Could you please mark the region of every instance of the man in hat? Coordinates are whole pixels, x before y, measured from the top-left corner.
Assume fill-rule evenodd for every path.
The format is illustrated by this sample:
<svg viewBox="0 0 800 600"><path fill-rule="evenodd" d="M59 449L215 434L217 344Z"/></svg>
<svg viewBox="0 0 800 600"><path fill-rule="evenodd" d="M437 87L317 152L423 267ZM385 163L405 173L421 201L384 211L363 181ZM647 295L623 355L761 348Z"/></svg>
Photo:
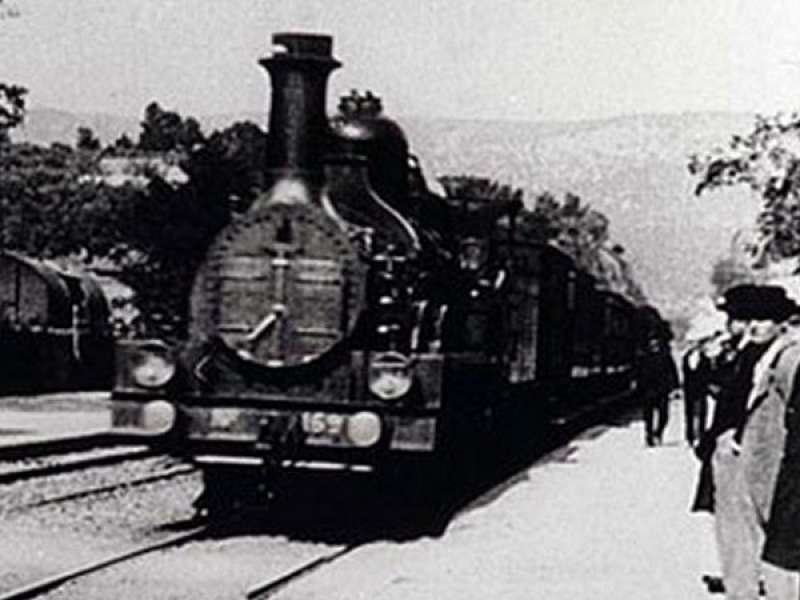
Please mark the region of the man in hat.
<svg viewBox="0 0 800 600"><path fill-rule="evenodd" d="M775 388L773 370L788 346L786 340L780 336L782 324L798 309L781 288L774 286L750 286L736 293L735 316L747 322L747 328L740 344L732 378L721 392L714 423L715 447L711 456L714 490L715 531L725 585L726 597L730 600L754 600L759 595L759 580L763 574L771 598L784 598L783 593L793 586L789 577L775 569L762 568L760 557L764 540L764 531L782 449L782 413L780 391ZM793 599L798 598L795 586Z"/></svg>
<svg viewBox="0 0 800 600"><path fill-rule="evenodd" d="M800 366L800 338L795 322L771 346L756 368L753 391L748 399L747 418L741 437L741 456L751 503L750 526L755 532L755 542L762 555L761 569L769 599L796 600L800 597L800 478L800 384L797 377ZM779 300L776 293L772 310L776 315L787 317L796 316L800 307L790 300Z"/></svg>
<svg viewBox="0 0 800 600"><path fill-rule="evenodd" d="M746 310L755 285L746 284L730 288L717 304L717 308L727 314L726 333L717 333L704 344L703 349L707 364L706 381L706 393L715 400L711 426L702 431L694 452L702 463L692 511L701 511L714 512L713 493L712 456L717 444L717 438L732 427L736 420L736 414L742 411L736 407L743 405L746 399L747 389L736 395L737 386L733 381L737 372L747 382L747 366L740 364L740 353L745 344L744 335L747 325ZM748 356L749 368L754 364L753 358Z"/></svg>

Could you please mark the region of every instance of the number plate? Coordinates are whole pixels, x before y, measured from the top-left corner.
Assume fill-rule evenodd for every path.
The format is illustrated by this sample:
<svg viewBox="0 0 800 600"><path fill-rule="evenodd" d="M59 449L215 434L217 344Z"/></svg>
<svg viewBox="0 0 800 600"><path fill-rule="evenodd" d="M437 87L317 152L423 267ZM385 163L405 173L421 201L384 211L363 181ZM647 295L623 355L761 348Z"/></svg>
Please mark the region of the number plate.
<svg viewBox="0 0 800 600"><path fill-rule="evenodd" d="M349 445L344 436L346 421L346 417L340 414L321 412L304 412L302 415L302 428L306 435L306 443L313 445Z"/></svg>

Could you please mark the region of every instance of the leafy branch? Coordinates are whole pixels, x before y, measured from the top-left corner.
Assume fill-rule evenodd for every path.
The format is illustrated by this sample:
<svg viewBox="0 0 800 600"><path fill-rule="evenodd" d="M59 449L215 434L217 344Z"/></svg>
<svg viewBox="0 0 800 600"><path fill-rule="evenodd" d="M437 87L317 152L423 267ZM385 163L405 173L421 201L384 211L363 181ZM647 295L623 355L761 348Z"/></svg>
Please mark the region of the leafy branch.
<svg viewBox="0 0 800 600"><path fill-rule="evenodd" d="M800 113L785 114L780 113L771 117L757 116L752 131L743 135L733 135L725 147L717 148L702 156L691 155L688 165L689 172L698 179L694 194L701 195L713 190L733 186L746 186L759 196L761 203L761 209L756 224L760 240L756 246L774 261L800 255Z"/></svg>

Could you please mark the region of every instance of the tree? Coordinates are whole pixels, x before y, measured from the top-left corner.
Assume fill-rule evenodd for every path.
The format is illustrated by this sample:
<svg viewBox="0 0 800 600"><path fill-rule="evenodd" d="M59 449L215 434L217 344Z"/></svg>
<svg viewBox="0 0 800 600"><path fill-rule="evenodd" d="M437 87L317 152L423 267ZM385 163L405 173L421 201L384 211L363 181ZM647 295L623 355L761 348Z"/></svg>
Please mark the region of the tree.
<svg viewBox="0 0 800 600"><path fill-rule="evenodd" d="M196 119L168 116L154 103L148 106L139 145L134 152L150 154L158 147L160 155L180 150L180 167L188 176L188 182L177 187L170 185L156 172L148 173L150 181L145 192L127 206L128 216L121 220L123 244L118 258L123 266L121 278L137 292L137 307L144 314L145 327L150 334L168 338L185 336L188 322L188 298L195 271L215 234L230 221L232 208L243 209L250 205L263 186L263 168L267 142L267 135L254 123L240 122L202 138Z"/></svg>
<svg viewBox="0 0 800 600"><path fill-rule="evenodd" d="M17 85L4 83L0 82L0 143L7 143L9 140L9 131L24 122L26 107L25 97L28 92L27 88Z"/></svg>
<svg viewBox="0 0 800 600"><path fill-rule="evenodd" d="M136 144L132 138L127 133L123 133L109 144L102 148L102 158L113 158L130 157L136 155L138 151Z"/></svg>
<svg viewBox="0 0 800 600"><path fill-rule="evenodd" d="M95 256L105 256L117 243L119 226L115 222L117 204L124 201L117 197L124 192L98 184L87 170L92 164L69 146L60 144L44 147L31 144L11 143L0 147L0 245L4 248L17 250L33 256L46 257L62 256L75 253L86 256L88 261Z"/></svg>
<svg viewBox="0 0 800 600"><path fill-rule="evenodd" d="M7 19L11 19L20 17L22 13L16 6L9 1L0 0L0 20Z"/></svg>
<svg viewBox="0 0 800 600"><path fill-rule="evenodd" d="M157 102L152 102L146 107L137 146L140 150L157 152L178 151L189 151L197 144L202 144L205 140L198 121L191 117L184 119L176 112L164 110Z"/></svg>
<svg viewBox="0 0 800 600"><path fill-rule="evenodd" d="M117 266L120 279L134 290L136 307L142 314L145 335L180 337L186 334L189 289L196 269L211 239L230 219L231 207L247 208L263 187L263 168L268 136L253 123L238 123L204 138L197 120L162 110L155 102L147 108L140 148L124 135L104 149L89 127L79 128L75 148L61 143L46 147L25 143L0 144L0 248L17 250L31 256L46 258L72 256L91 264L97 258ZM110 154L122 169L107 178L100 162ZM169 173L177 164L188 176L188 181L171 182ZM117 177L121 172L132 177Z"/></svg>
<svg viewBox="0 0 800 600"><path fill-rule="evenodd" d="M77 139L76 146L78 150L89 151L98 151L101 147L100 140L95 135L91 128L84 126L79 126L77 129Z"/></svg>
<svg viewBox="0 0 800 600"><path fill-rule="evenodd" d="M463 176L443 176L439 180L445 190L448 202L460 217L458 226L460 234L477 234L486 233L487 229L492 227L497 220L509 214L515 214L523 208L523 192L519 189L514 190L509 186L489 179L462 175Z"/></svg>
<svg viewBox="0 0 800 600"><path fill-rule="evenodd" d="M198 121L192 117L188 117L181 122L176 135L176 147L188 150L192 149L195 145L203 143L205 139Z"/></svg>
<svg viewBox="0 0 800 600"><path fill-rule="evenodd" d="M595 277L600 286L625 295L635 303L643 304L647 300L634 277L632 267L625 258L623 246L611 244L609 231L610 221L603 213L592 208L575 194L567 193L562 203L546 191L535 198L532 209L524 208L522 191L485 178L465 176L450 176L440 178L451 206L459 214L466 213L472 205L474 218L450 218L447 227L454 232L470 233L492 225L505 214L514 214L517 224L518 235L531 240L554 245L570 256L578 267Z"/></svg>
<svg viewBox="0 0 800 600"><path fill-rule="evenodd" d="M198 183L198 188L215 189L215 194L236 200L237 205L232 208L240 210L246 208L265 185L264 169L268 139L266 133L254 123L247 121L235 123L223 130L213 132L203 144L196 146L185 166L187 173Z"/></svg>
<svg viewBox="0 0 800 600"><path fill-rule="evenodd" d="M756 222L760 239L757 246L766 253L767 258L773 261L800 255L800 116L797 112L787 116L781 113L771 117L757 116L752 131L742 135L733 135L725 147L715 149L702 156L691 156L688 167L690 172L698 178L695 194L702 195L711 190L732 186L747 186L757 194L761 203L761 211Z"/></svg>

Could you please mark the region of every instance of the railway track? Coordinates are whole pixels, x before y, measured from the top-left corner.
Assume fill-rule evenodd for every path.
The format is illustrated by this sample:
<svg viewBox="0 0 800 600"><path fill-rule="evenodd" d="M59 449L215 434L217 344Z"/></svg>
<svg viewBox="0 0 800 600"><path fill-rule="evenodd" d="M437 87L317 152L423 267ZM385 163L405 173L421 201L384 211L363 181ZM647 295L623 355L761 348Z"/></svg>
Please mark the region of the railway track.
<svg viewBox="0 0 800 600"><path fill-rule="evenodd" d="M150 542L87 562L83 564L0 593L0 600L29 600L44 597L68 583L77 582L92 575L101 575L103 571L132 562L147 555L154 555L159 552L173 550L192 542L202 542L206 540L213 545L220 536L224 536L228 527L234 527L246 511L216 521L195 526L190 529L160 540ZM301 563L248 588L242 597L248 600L264 600L283 590L289 585L352 552L363 544L352 543L347 545L324 549ZM160 560L157 555L149 557L154 560Z"/></svg>
<svg viewBox="0 0 800 600"><path fill-rule="evenodd" d="M247 600L266 600L282 590L293 582L325 566L330 564L355 550L363 544L352 544L324 554L319 557L309 561L302 565L291 570L284 574L277 577L273 577L265 581L250 587L246 593Z"/></svg>
<svg viewBox="0 0 800 600"><path fill-rule="evenodd" d="M91 487L66 494L56 495L14 506L4 512L11 514L24 510L28 510L44 506L111 492L121 489L133 488L139 486L169 479L183 475L191 474L197 470L193 465L180 465L163 471L159 473L150 474L113 483Z"/></svg>
<svg viewBox="0 0 800 600"><path fill-rule="evenodd" d="M211 532L218 525L206 524L161 540L141 545L135 548L102 558L11 590L0 595L0 600L25 600L40 597L67 583L126 561L151 553L169 548L174 548L193 540L198 539Z"/></svg>
<svg viewBox="0 0 800 600"><path fill-rule="evenodd" d="M0 447L0 461L10 461L28 458L35 458L59 454L84 451L99 447L105 447L124 444L131 445L135 444L135 438L131 436L117 433L105 432L90 433L28 442Z"/></svg>
<svg viewBox="0 0 800 600"><path fill-rule="evenodd" d="M14 468L0 472L0 484L10 484L35 478L46 477L96 467L105 466L131 460L139 460L151 457L158 454L147 448L139 447L116 449L112 451L86 456L73 457L47 464Z"/></svg>
<svg viewBox="0 0 800 600"><path fill-rule="evenodd" d="M157 455L158 451L152 448L136 444L134 438L114 434L100 433L28 443L5 447L0 447L0 484L8 484L40 477L45 477L95 467L104 466L130 460L139 460Z"/></svg>
<svg viewBox="0 0 800 600"><path fill-rule="evenodd" d="M167 538L99 559L8 591L0 595L0 600L29 600L45 596L65 584L70 583L144 556L158 552L177 548L190 542L199 542L216 531L219 525L201 525ZM251 586L243 596L248 600L265 600L280 592L293 583L325 566L330 564L359 548L362 544L355 544L325 552L284 573Z"/></svg>

